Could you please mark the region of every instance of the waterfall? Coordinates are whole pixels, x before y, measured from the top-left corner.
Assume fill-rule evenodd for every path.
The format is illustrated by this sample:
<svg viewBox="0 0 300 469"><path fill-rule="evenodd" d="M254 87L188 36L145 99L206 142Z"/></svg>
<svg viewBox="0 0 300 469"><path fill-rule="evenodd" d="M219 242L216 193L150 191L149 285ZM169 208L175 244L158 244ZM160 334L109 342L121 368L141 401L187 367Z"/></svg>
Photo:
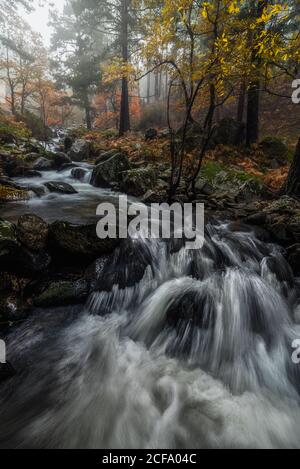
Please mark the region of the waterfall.
<svg viewBox="0 0 300 469"><path fill-rule="evenodd" d="M96 290L90 297L84 309L68 308L45 312L38 311L9 337L8 352L17 364L26 363L21 374L1 388L0 433L0 447L53 448L300 448L299 366L292 362L293 340L300 338L299 315L300 286L284 258L282 249L266 240L258 230L226 223L212 223L207 226L204 247L197 251L187 250L182 240L168 241L141 238L127 241L112 259L106 271L95 278ZM142 273L137 270L137 264L146 266ZM108 283L113 277L117 280L108 289Z"/></svg>

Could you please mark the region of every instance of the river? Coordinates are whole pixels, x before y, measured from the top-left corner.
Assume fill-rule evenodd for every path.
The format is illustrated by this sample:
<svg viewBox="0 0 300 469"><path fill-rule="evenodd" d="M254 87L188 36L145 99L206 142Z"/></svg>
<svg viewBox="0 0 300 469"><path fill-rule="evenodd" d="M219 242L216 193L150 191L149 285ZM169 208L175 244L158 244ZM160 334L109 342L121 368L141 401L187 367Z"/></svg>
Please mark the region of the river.
<svg viewBox="0 0 300 469"><path fill-rule="evenodd" d="M294 278L279 246L259 239L253 229L238 229L226 221L207 224L204 247L200 250L193 251L177 247L170 241L139 239L133 241L130 248L134 254L146 257L149 264L141 281L134 286L120 289L114 284L107 293L98 288L91 296L85 306L69 307L47 310L35 310L25 322L11 332L7 338L9 360L18 371L18 375L0 386L0 448L296 448L300 448L300 366L292 362L292 342L300 337L300 281ZM69 170L61 173L43 173L43 180L35 181L38 185L47 180L61 180L72 184L79 193L71 196L47 194L43 197L13 204L1 212L1 217L15 220L21 213L33 212L50 221L61 219L83 223L94 220L96 206L102 199L115 198L117 194L90 186L87 178L85 182L73 181ZM133 275L130 264L125 266L126 276Z"/></svg>

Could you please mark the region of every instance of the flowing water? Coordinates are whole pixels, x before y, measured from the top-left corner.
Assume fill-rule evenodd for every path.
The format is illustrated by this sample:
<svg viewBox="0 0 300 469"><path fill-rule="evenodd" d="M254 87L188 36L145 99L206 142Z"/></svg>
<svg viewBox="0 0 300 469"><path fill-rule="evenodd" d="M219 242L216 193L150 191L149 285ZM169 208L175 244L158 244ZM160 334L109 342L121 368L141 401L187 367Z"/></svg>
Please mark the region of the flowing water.
<svg viewBox="0 0 300 469"><path fill-rule="evenodd" d="M183 244L158 240L135 239L126 243L125 263L110 266L121 270L126 282L135 276L135 259L147 259L147 266L143 278L133 286L121 288L112 284L109 291L103 291L100 276L96 290L90 297L85 307L74 307L34 312L26 322L12 332L7 339L9 359L19 371L17 376L0 387L0 447L7 448L300 448L300 366L292 362L292 342L300 336L300 282L294 278L279 247L264 240L250 229L219 222L207 225L204 247L197 251L187 250ZM38 201L43 206L44 216L51 206L47 197ZM95 189L82 189L76 197L81 198ZM61 202L58 212L63 211L64 200L59 195Z"/></svg>

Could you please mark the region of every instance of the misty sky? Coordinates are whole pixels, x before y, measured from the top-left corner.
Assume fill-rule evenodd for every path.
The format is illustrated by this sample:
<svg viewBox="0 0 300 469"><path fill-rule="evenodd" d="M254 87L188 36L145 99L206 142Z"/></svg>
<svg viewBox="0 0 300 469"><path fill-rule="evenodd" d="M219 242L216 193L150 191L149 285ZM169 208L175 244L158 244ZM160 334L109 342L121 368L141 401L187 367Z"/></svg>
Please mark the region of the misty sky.
<svg viewBox="0 0 300 469"><path fill-rule="evenodd" d="M48 21L48 17L49 9L50 5L54 5L57 10L62 10L64 4L64 0L54 0L44 1L44 6L39 8L39 0L34 0L34 5L35 3L36 10L30 14L24 13L24 19L31 25L32 29L40 33L44 40L46 46L50 45L51 29L47 26Z"/></svg>

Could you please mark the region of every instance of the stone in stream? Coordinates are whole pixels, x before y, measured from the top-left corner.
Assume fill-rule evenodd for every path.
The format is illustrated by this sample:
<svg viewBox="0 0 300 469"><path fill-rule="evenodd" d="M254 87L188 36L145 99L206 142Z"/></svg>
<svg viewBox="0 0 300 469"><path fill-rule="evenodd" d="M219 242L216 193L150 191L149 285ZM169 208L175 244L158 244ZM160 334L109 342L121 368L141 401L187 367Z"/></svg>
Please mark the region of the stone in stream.
<svg viewBox="0 0 300 469"><path fill-rule="evenodd" d="M42 175L39 171L33 170L26 170L24 173L24 177L29 178L41 178L42 176Z"/></svg>
<svg viewBox="0 0 300 469"><path fill-rule="evenodd" d="M76 304L83 304L86 300L89 294L89 289L88 282L83 279L81 279L74 281L69 281L59 280L51 282L46 283L42 288L42 292L38 295L34 297L33 302L36 307L41 307L45 308L61 306L66 306Z"/></svg>
<svg viewBox="0 0 300 469"><path fill-rule="evenodd" d="M71 174L72 178L76 179L77 180L83 181L86 176L89 172L89 171L83 168L77 167L72 169Z"/></svg>
<svg viewBox="0 0 300 469"><path fill-rule="evenodd" d="M108 238L104 239L100 239L97 237L95 224L87 225L75 225L68 222L60 221L50 224L50 235L49 235L51 250L55 258L63 260L66 255L72 262L81 261L88 262L94 260L103 255L111 252L119 245L120 241L117 239L112 239Z"/></svg>
<svg viewBox="0 0 300 469"><path fill-rule="evenodd" d="M21 244L30 250L35 251L39 251L46 248L46 245L49 232L48 224L41 218L34 214L26 214L21 216L18 220L17 227L17 237Z"/></svg>
<svg viewBox="0 0 300 469"><path fill-rule="evenodd" d="M106 161L111 158L111 157L120 153L120 150L116 149L112 149L108 151L101 151L95 162L96 167L97 165Z"/></svg>
<svg viewBox="0 0 300 469"><path fill-rule="evenodd" d="M45 251L33 252L21 245L17 237L17 227L10 222L0 219L0 271L5 272L11 272L23 275L34 275L47 269L50 264L51 260L50 256Z"/></svg>
<svg viewBox="0 0 300 469"><path fill-rule="evenodd" d="M57 193L68 194L77 194L77 191L69 184L63 182L57 181L50 181L44 184L47 189L51 192Z"/></svg>
<svg viewBox="0 0 300 469"><path fill-rule="evenodd" d="M9 363L0 363L0 384L9 379L10 379L16 375L16 372L12 365Z"/></svg>
<svg viewBox="0 0 300 469"><path fill-rule="evenodd" d="M1 181L0 183L0 202L25 201L29 199L29 194L27 190L22 188L17 188L10 185L5 184L1 184Z"/></svg>
<svg viewBox="0 0 300 469"><path fill-rule="evenodd" d="M216 313L213 299L209 294L199 293L195 291L190 291L175 299L168 309L166 315L168 323L173 326L178 326L182 322L188 323L190 322L194 325L202 329L208 329L213 327L216 319Z"/></svg>
<svg viewBox="0 0 300 469"><path fill-rule="evenodd" d="M73 144L68 154L71 160L76 162L80 162L86 160L90 157L91 144L87 141L82 139L77 139Z"/></svg>
<svg viewBox="0 0 300 469"><path fill-rule="evenodd" d="M53 170L55 166L54 161L52 161L46 158L42 157L40 157L33 165L33 169L39 171L49 171Z"/></svg>
<svg viewBox="0 0 300 469"><path fill-rule="evenodd" d="M112 156L107 160L99 164L95 167L93 171L91 180L91 184L96 187L111 187L113 183L120 183L122 178L122 172L126 171L130 169L130 164L127 156L122 153L119 153Z"/></svg>
<svg viewBox="0 0 300 469"><path fill-rule="evenodd" d="M150 250L146 244L136 240L129 239L127 240L123 240L122 244L118 247L110 257L104 261L104 264L98 272L96 289L99 291L111 291L112 286L116 285L121 289L133 286L141 281L145 273L147 267L152 265L153 261Z"/></svg>
<svg viewBox="0 0 300 469"><path fill-rule="evenodd" d="M57 152L52 154L52 157L54 161L55 165L58 169L62 167L63 165L72 163L72 161L70 157L66 154L61 152Z"/></svg>

